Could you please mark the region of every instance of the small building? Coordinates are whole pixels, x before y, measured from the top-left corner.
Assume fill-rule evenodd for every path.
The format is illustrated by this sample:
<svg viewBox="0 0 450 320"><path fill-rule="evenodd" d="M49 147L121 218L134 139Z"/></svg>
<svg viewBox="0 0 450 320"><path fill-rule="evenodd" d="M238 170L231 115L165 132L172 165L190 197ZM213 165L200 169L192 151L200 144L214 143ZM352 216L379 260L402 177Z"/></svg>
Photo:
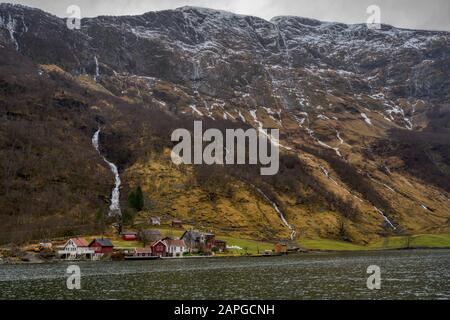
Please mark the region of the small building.
<svg viewBox="0 0 450 320"><path fill-rule="evenodd" d="M144 260L155 260L160 258L158 257L153 256L153 251L151 247L147 247L145 248L137 248L133 251L132 255L127 255L124 257L126 261L127 260L137 260L135 261Z"/></svg>
<svg viewBox="0 0 450 320"><path fill-rule="evenodd" d="M187 250L187 247L184 241L185 240L179 240L168 239L164 240L167 246L167 256L172 257L182 257Z"/></svg>
<svg viewBox="0 0 450 320"><path fill-rule="evenodd" d="M206 252L211 252L213 247L214 247L215 241L215 235L211 233L204 233L205 241L205 246Z"/></svg>
<svg viewBox="0 0 450 320"><path fill-rule="evenodd" d="M136 232L124 232L120 234L122 235L121 236L122 240L127 241L136 241L138 240L138 236Z"/></svg>
<svg viewBox="0 0 450 320"><path fill-rule="evenodd" d="M219 252L223 252L227 251L227 245L226 241L222 240L220 240L216 239L215 241L214 239L214 248Z"/></svg>
<svg viewBox="0 0 450 320"><path fill-rule="evenodd" d="M88 244L85 239L79 238L70 238L63 247L63 249L58 251L58 255L61 259L70 260L78 260L89 259L89 260L93 259L95 253L93 249L89 248Z"/></svg>
<svg viewBox="0 0 450 320"><path fill-rule="evenodd" d="M280 242L274 245L274 252L278 254L287 254L288 250L288 245L285 243Z"/></svg>
<svg viewBox="0 0 450 320"><path fill-rule="evenodd" d="M300 252L302 251L300 247L293 245L288 245L288 253L295 253Z"/></svg>
<svg viewBox="0 0 450 320"><path fill-rule="evenodd" d="M103 238L99 239L93 239L89 245L90 248L93 249L96 254L109 254L113 252L114 245L112 243L110 239L105 239Z"/></svg>
<svg viewBox="0 0 450 320"><path fill-rule="evenodd" d="M155 242L162 239L162 235L160 231L158 230L144 230L139 233L139 237L142 242L142 237L145 237L147 241L151 242Z"/></svg>
<svg viewBox="0 0 450 320"><path fill-rule="evenodd" d="M150 217L149 222L152 226L160 226L161 224L161 218L159 217Z"/></svg>
<svg viewBox="0 0 450 320"><path fill-rule="evenodd" d="M44 240L40 242L39 246L39 250L42 251L51 251L53 247L52 242L48 240Z"/></svg>
<svg viewBox="0 0 450 320"><path fill-rule="evenodd" d="M168 250L166 242L162 240L159 240L151 245L152 254L153 256L162 257L166 257L167 255Z"/></svg>
<svg viewBox="0 0 450 320"><path fill-rule="evenodd" d="M174 228L179 228L179 229L183 228L183 225L181 220L180 220L174 219L176 220L172 220L171 225Z"/></svg>
<svg viewBox="0 0 450 320"><path fill-rule="evenodd" d="M194 230L190 230L185 232L182 236L181 239L185 241L186 245L188 248L189 252L194 253L198 252L209 253L211 252L215 242L215 235L211 233L203 233Z"/></svg>
<svg viewBox="0 0 450 320"><path fill-rule="evenodd" d="M148 248L136 248L134 252L134 256L137 257L145 258L146 257L151 257L152 255L152 248L150 247L146 247Z"/></svg>

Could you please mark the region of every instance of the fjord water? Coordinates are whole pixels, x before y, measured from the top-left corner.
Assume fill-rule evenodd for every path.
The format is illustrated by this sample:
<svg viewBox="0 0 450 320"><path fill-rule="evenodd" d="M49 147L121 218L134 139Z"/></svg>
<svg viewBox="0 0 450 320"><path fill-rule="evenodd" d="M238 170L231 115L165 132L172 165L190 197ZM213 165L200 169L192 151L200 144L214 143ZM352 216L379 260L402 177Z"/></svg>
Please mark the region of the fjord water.
<svg viewBox="0 0 450 320"><path fill-rule="evenodd" d="M92 262L78 263L81 269L81 290L69 291L66 286L66 269L70 264L61 263L34 265L0 265L0 299L274 299L278 300L285 299L450 299L450 250L424 250L422 251L397 251L385 252L308 254L266 258L228 258L171 260L131 262ZM367 267L371 265L379 265L382 272L381 290L371 291L366 286L368 276Z"/></svg>

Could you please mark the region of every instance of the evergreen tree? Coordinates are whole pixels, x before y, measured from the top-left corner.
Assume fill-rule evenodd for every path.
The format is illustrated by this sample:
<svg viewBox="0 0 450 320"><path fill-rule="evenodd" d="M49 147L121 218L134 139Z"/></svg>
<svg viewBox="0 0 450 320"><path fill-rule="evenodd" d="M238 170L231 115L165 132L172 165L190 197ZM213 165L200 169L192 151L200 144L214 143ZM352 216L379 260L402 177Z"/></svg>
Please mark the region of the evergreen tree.
<svg viewBox="0 0 450 320"><path fill-rule="evenodd" d="M136 196L135 194L136 200L136 204L135 209L139 212L143 210L144 208L144 198L142 190L140 186L138 186L136 190Z"/></svg>
<svg viewBox="0 0 450 320"><path fill-rule="evenodd" d="M142 211L144 207L144 198L142 190L140 186L138 186L135 191L132 191L129 195L128 200L129 206L138 212Z"/></svg>
<svg viewBox="0 0 450 320"><path fill-rule="evenodd" d="M95 220L96 218L96 223L99 230L103 233L105 229L105 214L103 208L99 208L96 213Z"/></svg>
<svg viewBox="0 0 450 320"><path fill-rule="evenodd" d="M122 215L122 224L125 225L132 225L136 214L136 212L133 207L132 209L127 209L123 210Z"/></svg>

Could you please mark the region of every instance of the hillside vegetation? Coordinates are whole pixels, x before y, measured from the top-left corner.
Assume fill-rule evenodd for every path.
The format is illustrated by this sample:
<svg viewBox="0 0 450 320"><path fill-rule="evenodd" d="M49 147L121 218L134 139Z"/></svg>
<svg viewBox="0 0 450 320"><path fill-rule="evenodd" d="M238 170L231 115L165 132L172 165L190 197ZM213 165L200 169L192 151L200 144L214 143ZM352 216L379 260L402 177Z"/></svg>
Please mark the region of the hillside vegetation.
<svg viewBox="0 0 450 320"><path fill-rule="evenodd" d="M36 9L0 3L0 220L0 243L23 242L50 237L96 234L117 221L117 217L107 217L114 177L103 156L117 166L122 181L120 199L127 227L145 227L144 220L153 215L180 219L193 227L236 238L274 242L291 238L312 248L330 245L345 248L369 247L374 243L390 239L386 247L396 247L405 235L414 244L441 243L439 238L409 237L422 234L446 234L450 225L450 115L450 33L406 30L385 26L380 30L369 30L366 26L326 23L295 17L280 17L270 21L198 8L184 8L124 17L103 17L83 19L82 30L68 30L64 20ZM192 130L194 120L202 120L204 129L275 128L280 130L281 151L279 174L263 178L257 165L219 166L176 166L170 161L171 133L177 128ZM130 205L130 193L142 189L143 208ZM92 136L100 129L100 156L92 146Z"/></svg>

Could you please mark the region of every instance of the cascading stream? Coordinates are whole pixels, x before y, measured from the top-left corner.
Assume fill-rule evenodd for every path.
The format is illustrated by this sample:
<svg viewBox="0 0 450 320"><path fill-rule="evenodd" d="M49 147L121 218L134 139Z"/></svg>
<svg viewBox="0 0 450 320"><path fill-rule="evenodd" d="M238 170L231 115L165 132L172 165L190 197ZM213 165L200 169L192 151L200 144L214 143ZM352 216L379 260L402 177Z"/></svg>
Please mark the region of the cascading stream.
<svg viewBox="0 0 450 320"><path fill-rule="evenodd" d="M291 231L291 235L290 236L291 240L294 240L296 235L296 232L293 226L288 223L283 213L279 208L277 204L270 199L263 191L255 186L251 185L270 203L272 203L271 204L275 210L279 215L281 220L286 227Z"/></svg>
<svg viewBox="0 0 450 320"><path fill-rule="evenodd" d="M117 166L106 159L101 153L99 147L99 137L101 130L96 131L92 139L92 144L104 161L106 163L107 163L114 175L115 179L115 185L112 191L111 198L110 202L111 202L108 215L111 216L121 216L120 199L120 191L121 181L118 170Z"/></svg>
<svg viewBox="0 0 450 320"><path fill-rule="evenodd" d="M393 230L397 230L397 229L387 216L385 215L383 211L382 211L376 207L373 208L382 216L384 220Z"/></svg>

